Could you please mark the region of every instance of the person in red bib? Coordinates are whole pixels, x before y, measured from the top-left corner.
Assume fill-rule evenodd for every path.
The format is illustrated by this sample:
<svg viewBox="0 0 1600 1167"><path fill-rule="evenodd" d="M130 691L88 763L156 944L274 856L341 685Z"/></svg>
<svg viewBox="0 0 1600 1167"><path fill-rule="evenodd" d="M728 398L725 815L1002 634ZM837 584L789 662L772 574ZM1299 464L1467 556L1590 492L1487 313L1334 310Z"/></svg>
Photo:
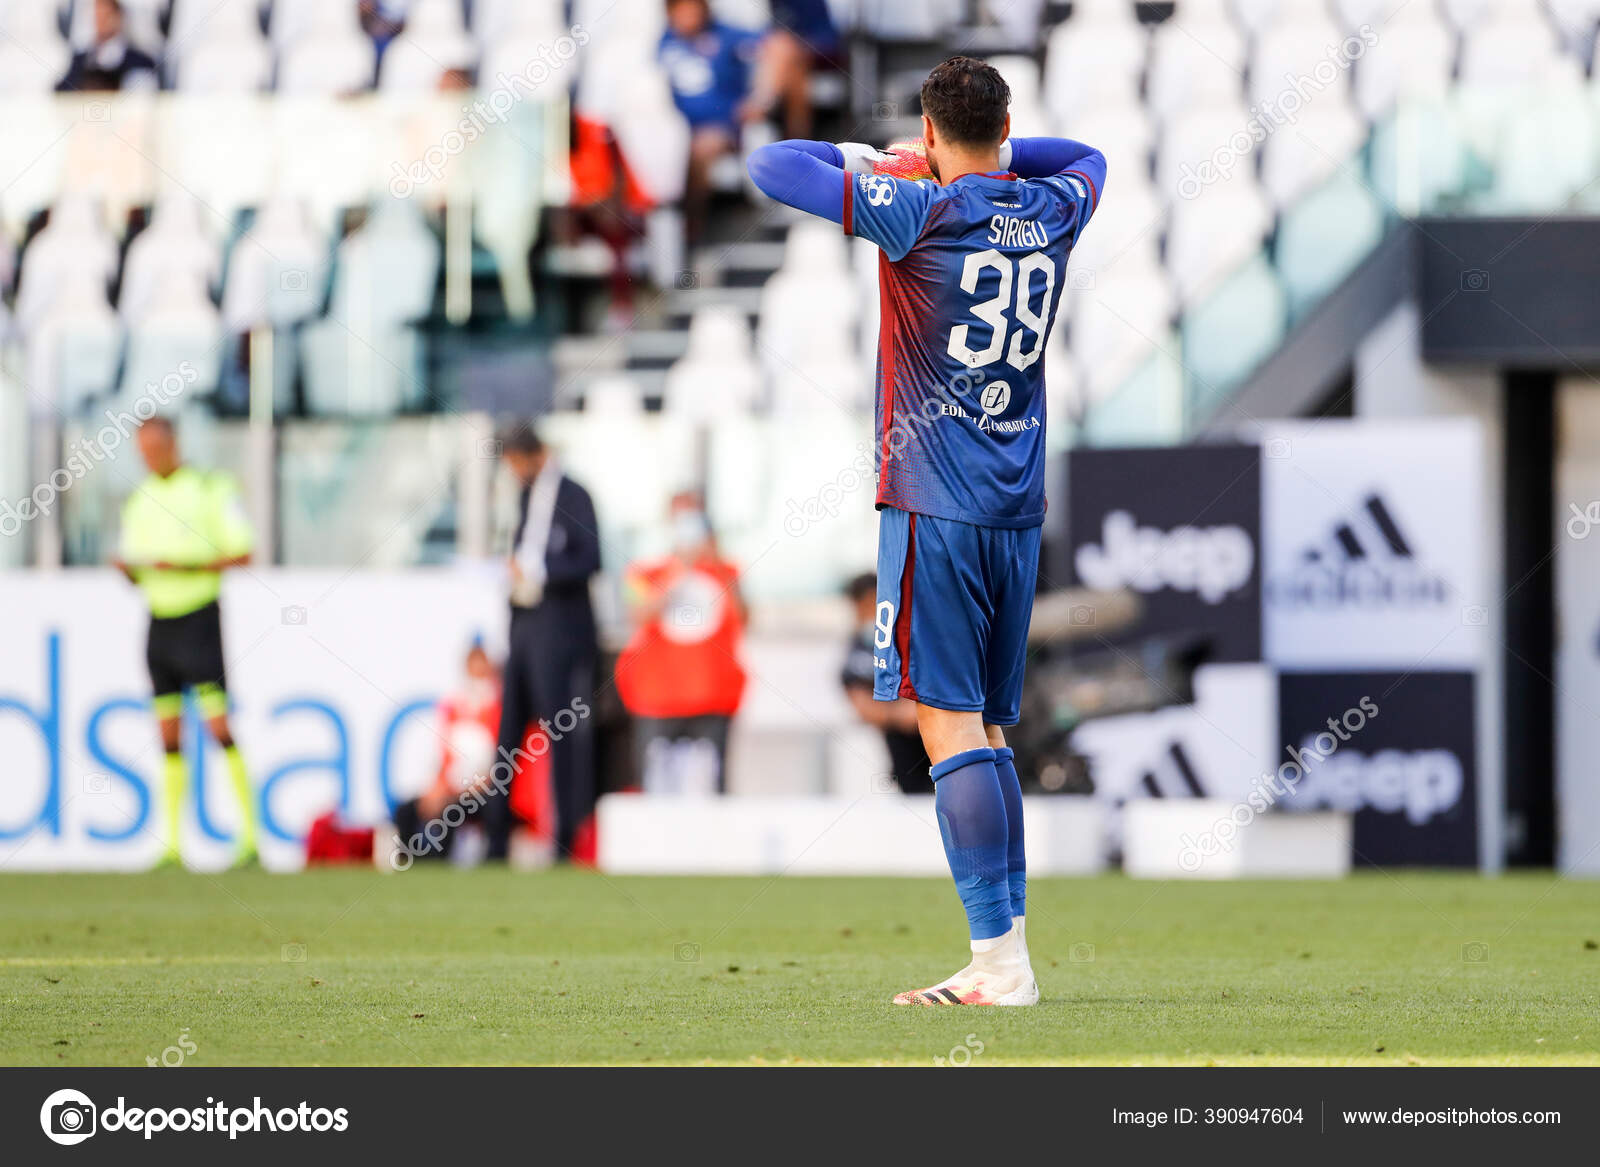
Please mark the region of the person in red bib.
<svg viewBox="0 0 1600 1167"><path fill-rule="evenodd" d="M728 732L744 691L745 673L739 659L746 613L738 588L739 568L721 557L699 496L685 491L672 498L670 509L673 540L672 552L662 559L634 563L628 570L623 585L635 629L616 666L618 694L635 719L635 746L640 777L647 793L720 793L726 790L725 762Z"/></svg>

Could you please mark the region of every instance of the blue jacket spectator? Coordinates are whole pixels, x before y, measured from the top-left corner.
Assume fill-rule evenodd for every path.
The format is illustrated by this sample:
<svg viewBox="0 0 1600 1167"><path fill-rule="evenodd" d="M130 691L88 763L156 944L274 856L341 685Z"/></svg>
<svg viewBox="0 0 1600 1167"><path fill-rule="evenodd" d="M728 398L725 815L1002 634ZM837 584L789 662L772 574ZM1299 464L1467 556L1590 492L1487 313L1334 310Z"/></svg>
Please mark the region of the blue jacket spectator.
<svg viewBox="0 0 1600 1167"><path fill-rule="evenodd" d="M761 34L715 22L705 0L671 0L668 11L668 26L659 45L659 56L667 74L677 106L693 128L716 127L736 136L742 108L750 91L752 68L760 48Z"/></svg>

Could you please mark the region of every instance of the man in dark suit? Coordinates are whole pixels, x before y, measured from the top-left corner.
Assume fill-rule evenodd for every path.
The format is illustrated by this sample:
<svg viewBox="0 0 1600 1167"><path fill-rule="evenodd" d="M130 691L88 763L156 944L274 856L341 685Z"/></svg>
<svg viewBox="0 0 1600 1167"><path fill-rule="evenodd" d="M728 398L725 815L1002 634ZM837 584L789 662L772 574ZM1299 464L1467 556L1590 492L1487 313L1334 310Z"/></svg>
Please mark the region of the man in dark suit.
<svg viewBox="0 0 1600 1167"><path fill-rule="evenodd" d="M86 50L74 54L67 73L56 88L63 91L153 90L159 86L155 62L149 55L129 43L124 34L124 17L119 0L94 0L94 43Z"/></svg>
<svg viewBox="0 0 1600 1167"><path fill-rule="evenodd" d="M588 582L600 569L600 550L594 506L588 493L561 470L530 424L518 423L501 432L501 456L521 485L519 518L511 556L511 614L499 738L500 757L512 757L535 720L547 736L557 820L555 841L557 861L570 859L574 833L594 808L596 783L591 719L598 652L597 635ZM505 859L513 823L507 795L501 793L484 807L490 859Z"/></svg>

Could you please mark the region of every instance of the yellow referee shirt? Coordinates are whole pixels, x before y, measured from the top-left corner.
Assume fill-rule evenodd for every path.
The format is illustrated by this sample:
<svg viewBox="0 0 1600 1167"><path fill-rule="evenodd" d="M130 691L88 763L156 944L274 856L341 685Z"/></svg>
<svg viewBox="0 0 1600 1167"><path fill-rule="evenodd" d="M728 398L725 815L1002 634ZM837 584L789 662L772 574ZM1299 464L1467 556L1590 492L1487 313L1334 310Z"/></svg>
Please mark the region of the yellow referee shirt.
<svg viewBox="0 0 1600 1167"><path fill-rule="evenodd" d="M153 474L147 477L125 502L122 514L121 557L130 566L154 617L167 618L185 615L215 601L221 592L220 571L158 570L151 564L205 564L249 554L253 546L253 534L235 481L223 473L202 471L183 465L165 478Z"/></svg>

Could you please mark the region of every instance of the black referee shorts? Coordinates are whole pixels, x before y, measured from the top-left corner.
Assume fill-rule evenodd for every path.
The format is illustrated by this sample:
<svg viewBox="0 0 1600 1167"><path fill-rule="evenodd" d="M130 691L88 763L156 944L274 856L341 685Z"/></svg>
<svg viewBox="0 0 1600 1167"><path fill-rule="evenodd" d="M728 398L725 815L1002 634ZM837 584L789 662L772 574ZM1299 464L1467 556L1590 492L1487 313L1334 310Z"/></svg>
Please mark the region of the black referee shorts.
<svg viewBox="0 0 1600 1167"><path fill-rule="evenodd" d="M222 696L226 689L225 667L219 604L213 602L193 612L170 618L151 617L148 633L146 659L159 716L176 716L184 690L192 688L198 691L203 711L209 716L222 711L226 706L210 709L204 707Z"/></svg>

